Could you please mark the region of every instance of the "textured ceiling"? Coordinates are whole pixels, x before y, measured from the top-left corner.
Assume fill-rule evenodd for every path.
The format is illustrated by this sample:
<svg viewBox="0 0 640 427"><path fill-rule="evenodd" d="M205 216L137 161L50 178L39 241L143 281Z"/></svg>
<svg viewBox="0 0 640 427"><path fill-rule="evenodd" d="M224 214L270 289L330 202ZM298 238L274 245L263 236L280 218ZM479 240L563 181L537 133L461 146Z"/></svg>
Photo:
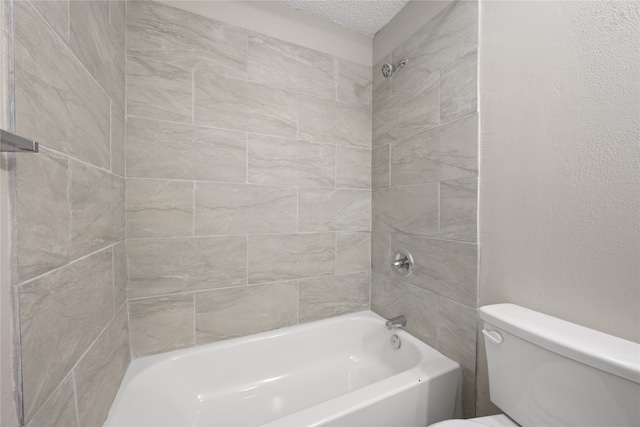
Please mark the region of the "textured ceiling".
<svg viewBox="0 0 640 427"><path fill-rule="evenodd" d="M320 0L290 1L286 0L281 2L306 13L318 16L359 32L373 36L393 18L398 11L409 1L407 0L368 0L364 1L356 0Z"/></svg>

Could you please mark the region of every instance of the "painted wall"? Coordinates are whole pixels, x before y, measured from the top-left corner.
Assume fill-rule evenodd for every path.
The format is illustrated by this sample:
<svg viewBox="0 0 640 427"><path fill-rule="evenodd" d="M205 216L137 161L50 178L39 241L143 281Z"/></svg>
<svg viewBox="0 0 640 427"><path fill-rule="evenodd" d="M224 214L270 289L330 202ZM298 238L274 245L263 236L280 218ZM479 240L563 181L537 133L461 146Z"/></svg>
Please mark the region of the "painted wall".
<svg viewBox="0 0 640 427"><path fill-rule="evenodd" d="M14 54L15 85L9 89L15 93L15 127L18 134L41 142L39 154L18 154L9 166L14 246L15 274L12 278L16 293L21 345L22 391L25 425L95 426L103 423L130 359L125 299L124 252L124 2L34 2L13 2Z"/></svg>
<svg viewBox="0 0 640 427"><path fill-rule="evenodd" d="M477 233L476 229L478 165L477 156L478 138L477 89L478 3L465 1L448 4L380 62L397 62L405 58L408 64L389 79L382 78L379 62L373 69L373 147L372 309L386 318L404 314L408 320L408 331L461 364L463 369L462 412L466 418L475 415L475 389L477 280ZM404 279L390 268L392 254L399 249L406 249L412 254L416 265L412 275ZM382 30L379 37L396 37L395 33ZM377 42L377 35L373 45L388 46L392 41Z"/></svg>
<svg viewBox="0 0 640 427"><path fill-rule="evenodd" d="M511 302L636 342L640 342L640 43L640 5L636 2L488 2L481 3L480 95L482 112L481 131L480 238L481 242L480 283L480 304ZM479 413L489 411L484 362L482 366Z"/></svg>
<svg viewBox="0 0 640 427"><path fill-rule="evenodd" d="M127 183L126 196L128 276L127 286L133 353L138 356L203 344L368 308L370 296L371 134L371 68L156 2L128 2L127 25Z"/></svg>

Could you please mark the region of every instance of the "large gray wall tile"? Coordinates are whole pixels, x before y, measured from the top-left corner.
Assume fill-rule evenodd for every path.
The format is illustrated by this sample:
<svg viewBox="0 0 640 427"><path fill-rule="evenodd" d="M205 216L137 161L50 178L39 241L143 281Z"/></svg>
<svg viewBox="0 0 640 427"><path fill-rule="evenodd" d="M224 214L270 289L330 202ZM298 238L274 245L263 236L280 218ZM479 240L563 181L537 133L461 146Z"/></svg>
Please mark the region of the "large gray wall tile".
<svg viewBox="0 0 640 427"><path fill-rule="evenodd" d="M371 191L365 190L310 188L300 188L298 198L298 231L305 232L340 231L369 231L371 218Z"/></svg>
<svg viewBox="0 0 640 427"><path fill-rule="evenodd" d="M296 231L297 207L297 189L288 187L240 184L227 184L199 182L196 184L195 203L195 235L257 234L270 233L291 233Z"/></svg>
<svg viewBox="0 0 640 427"><path fill-rule="evenodd" d="M432 71L437 70L475 48L478 43L478 1L458 1L453 2L413 35L410 39L394 50L392 54L394 62L404 58L408 60L407 68L401 72L394 74L393 79L394 92L401 91L415 87L416 79L421 77L421 71Z"/></svg>
<svg viewBox="0 0 640 427"><path fill-rule="evenodd" d="M188 123L192 123L192 96L193 88L192 81L193 77L190 69L132 56L127 56L127 77L126 81L127 89L127 115L154 119Z"/></svg>
<svg viewBox="0 0 640 427"><path fill-rule="evenodd" d="M374 230L382 232L401 232L419 235L437 236L439 224L439 188L438 183L373 190L372 224Z"/></svg>
<svg viewBox="0 0 640 427"><path fill-rule="evenodd" d="M390 183L389 171L390 169L390 144L386 144L372 150L372 188L375 189L389 187Z"/></svg>
<svg viewBox="0 0 640 427"><path fill-rule="evenodd" d="M34 7L43 17L47 22L63 40L67 43L69 42L69 0L36 0L30 2Z"/></svg>
<svg viewBox="0 0 640 427"><path fill-rule="evenodd" d="M126 187L127 237L131 238L142 237L181 237L193 235L194 195L194 182L139 179L128 179Z"/></svg>
<svg viewBox="0 0 640 427"><path fill-rule="evenodd" d="M477 279L477 246L474 244L454 242L398 233L393 233L391 237L391 246L392 252L398 249L406 249L413 255L415 266L412 275L403 279L406 282L470 306L475 306L477 293L476 285Z"/></svg>
<svg viewBox="0 0 640 427"><path fill-rule="evenodd" d="M478 181L477 177L459 180L440 182L440 237L471 242L477 242L477 215Z"/></svg>
<svg viewBox="0 0 640 427"><path fill-rule="evenodd" d="M439 72L434 72L410 89L395 95L374 107L372 116L373 138L373 146L378 147L387 143L411 136L430 128L438 125L440 121L439 102Z"/></svg>
<svg viewBox="0 0 640 427"><path fill-rule="evenodd" d="M19 135L27 135L44 145L107 169L109 168L110 99L69 50L55 35L27 2L16 2L14 10L15 38L16 127Z"/></svg>
<svg viewBox="0 0 640 427"><path fill-rule="evenodd" d="M70 161L71 178L70 183L71 229L71 254L74 259L112 244L124 239L125 235L125 211L124 204L125 186L124 179L97 168L75 161Z"/></svg>
<svg viewBox="0 0 640 427"><path fill-rule="evenodd" d="M371 266L372 272L383 275L389 275L393 273L390 266L392 258L391 256L390 235L389 233L383 233L379 232L375 230L371 233L372 244L371 257Z"/></svg>
<svg viewBox="0 0 640 427"><path fill-rule="evenodd" d="M114 274L114 312L118 310L126 301L127 272L126 257L126 249L124 241L117 244L112 247L113 252Z"/></svg>
<svg viewBox="0 0 640 427"><path fill-rule="evenodd" d="M372 72L372 105L375 110L380 104L391 96L391 79L385 78L382 74L381 70L383 63L391 63L391 57L390 54L373 67Z"/></svg>
<svg viewBox="0 0 640 427"><path fill-rule="evenodd" d="M120 37L110 23L109 3L101 1L69 1L70 25L70 46L76 55L120 109L124 111L125 105L125 52L124 39Z"/></svg>
<svg viewBox="0 0 640 427"><path fill-rule="evenodd" d="M387 277L382 275L373 274L371 288L371 302L372 310L386 318L390 318L401 315L405 315L407 322L406 330L433 347L437 345L438 321L438 295L427 290L402 282L400 276Z"/></svg>
<svg viewBox="0 0 640 427"><path fill-rule="evenodd" d="M207 125L215 127L240 130L264 134L289 137L296 137L297 103L297 93L249 82L196 71L195 76L195 83L194 118L196 124Z"/></svg>
<svg viewBox="0 0 640 427"><path fill-rule="evenodd" d="M66 157L61 157L44 150L34 156L16 156L17 234L18 280L23 281L65 264L69 261L70 231L70 213L68 195L68 161Z"/></svg>
<svg viewBox="0 0 640 427"><path fill-rule="evenodd" d="M110 21L111 25L115 31L115 33L121 42L121 46L124 48L125 44L126 32L126 0L109 0Z"/></svg>
<svg viewBox="0 0 640 427"><path fill-rule="evenodd" d="M326 187L335 185L335 156L336 149L334 145L326 144L319 144L308 142L250 134L248 145L248 179L251 183L299 186L315 186Z"/></svg>
<svg viewBox="0 0 640 427"><path fill-rule="evenodd" d="M128 272L129 277L127 293L129 298L134 298L157 295L246 284L247 280L246 257L246 237L202 237L198 238L150 239L136 240L127 240Z"/></svg>
<svg viewBox="0 0 640 427"><path fill-rule="evenodd" d="M371 189L371 150L340 146L337 149L336 176L336 186L346 188L356 188Z"/></svg>
<svg viewBox="0 0 640 427"><path fill-rule="evenodd" d="M245 77L247 63L247 34L246 30L195 14L150 1L127 1L127 53L140 57L178 65L186 64L190 67L226 75Z"/></svg>
<svg viewBox="0 0 640 427"><path fill-rule="evenodd" d="M126 160L125 141L125 118L123 113L119 111L112 102L111 111L111 131L110 135L111 139L111 170L112 172L121 176L125 176L125 164Z"/></svg>
<svg viewBox="0 0 640 427"><path fill-rule="evenodd" d="M55 391L43 406L38 411L26 427L78 427L78 421L76 411L76 403L73 384L73 379L70 374Z"/></svg>
<svg viewBox="0 0 640 427"><path fill-rule="evenodd" d="M133 300L129 300L129 309L132 351L134 355L140 356L159 353L194 346L194 293L189 293Z"/></svg>
<svg viewBox="0 0 640 427"><path fill-rule="evenodd" d="M299 95L299 104L298 133L300 138L321 142L328 142L343 145L365 148L371 148L371 110L365 107L328 100L311 96Z"/></svg>
<svg viewBox="0 0 640 427"><path fill-rule="evenodd" d="M299 280L299 322L307 322L369 309L369 272L361 272L352 274L338 275Z"/></svg>
<svg viewBox="0 0 640 427"><path fill-rule="evenodd" d="M336 274L366 271L370 270L371 256L371 234L368 232L351 232L341 233L337 233L336 250Z"/></svg>
<svg viewBox="0 0 640 427"><path fill-rule="evenodd" d="M336 95L335 68L336 70L335 60L332 56L304 47L283 41L257 33L249 33L247 68L249 80L273 86L310 94L325 98L334 99Z"/></svg>
<svg viewBox="0 0 640 427"><path fill-rule="evenodd" d="M249 283L271 282L285 280L334 274L335 270L335 233L323 233L321 234L302 234L280 235L249 236L248 261Z"/></svg>
<svg viewBox="0 0 640 427"><path fill-rule="evenodd" d="M29 420L68 373L113 315L113 270L111 249L107 249L18 287L20 314L24 408L25 419Z"/></svg>
<svg viewBox="0 0 640 427"><path fill-rule="evenodd" d="M75 370L75 381L77 393L78 411L81 426L101 426L106 419L113 400L117 393L130 361L129 333L126 306L122 306L109 325L84 356Z"/></svg>
<svg viewBox="0 0 640 427"><path fill-rule="evenodd" d="M129 117L127 121L127 177L205 180L228 182L246 182L246 137L245 133L205 128L197 126L143 120Z"/></svg>
<svg viewBox="0 0 640 427"><path fill-rule="evenodd" d="M477 50L468 53L442 69L441 76L441 89L440 112L441 122L446 122L477 111Z"/></svg>
<svg viewBox="0 0 640 427"><path fill-rule="evenodd" d="M337 94L337 100L347 102L354 103L365 106L371 106L372 100L372 72L371 67L342 59L338 59L338 71Z"/></svg>
<svg viewBox="0 0 640 427"><path fill-rule="evenodd" d="M196 344L203 344L270 330L296 324L297 320L297 287L295 283L287 282L225 289L196 293Z"/></svg>
<svg viewBox="0 0 640 427"><path fill-rule="evenodd" d="M473 114L398 142L391 144L391 186L409 185L448 180L474 177L478 175L478 125L477 114Z"/></svg>

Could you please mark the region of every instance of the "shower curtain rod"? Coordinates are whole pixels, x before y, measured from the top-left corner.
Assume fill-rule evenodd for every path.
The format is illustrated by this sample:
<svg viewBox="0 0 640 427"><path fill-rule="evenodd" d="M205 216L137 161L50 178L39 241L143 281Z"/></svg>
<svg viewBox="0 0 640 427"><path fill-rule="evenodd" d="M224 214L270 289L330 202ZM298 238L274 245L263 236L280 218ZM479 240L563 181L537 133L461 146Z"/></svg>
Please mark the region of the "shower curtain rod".
<svg viewBox="0 0 640 427"><path fill-rule="evenodd" d="M0 152L39 152L38 142L24 138L9 132L0 129L0 139L1 141Z"/></svg>

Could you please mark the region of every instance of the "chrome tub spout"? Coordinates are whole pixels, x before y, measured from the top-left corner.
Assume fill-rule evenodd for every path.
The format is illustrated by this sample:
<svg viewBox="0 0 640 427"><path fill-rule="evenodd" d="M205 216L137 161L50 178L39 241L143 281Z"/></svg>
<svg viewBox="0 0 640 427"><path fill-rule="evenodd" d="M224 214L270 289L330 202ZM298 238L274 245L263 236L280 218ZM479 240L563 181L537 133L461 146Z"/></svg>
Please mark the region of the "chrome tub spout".
<svg viewBox="0 0 640 427"><path fill-rule="evenodd" d="M386 329L393 330L391 329L396 329L404 327L407 325L407 321L404 315L399 315L401 316L398 316L388 320L385 324Z"/></svg>

